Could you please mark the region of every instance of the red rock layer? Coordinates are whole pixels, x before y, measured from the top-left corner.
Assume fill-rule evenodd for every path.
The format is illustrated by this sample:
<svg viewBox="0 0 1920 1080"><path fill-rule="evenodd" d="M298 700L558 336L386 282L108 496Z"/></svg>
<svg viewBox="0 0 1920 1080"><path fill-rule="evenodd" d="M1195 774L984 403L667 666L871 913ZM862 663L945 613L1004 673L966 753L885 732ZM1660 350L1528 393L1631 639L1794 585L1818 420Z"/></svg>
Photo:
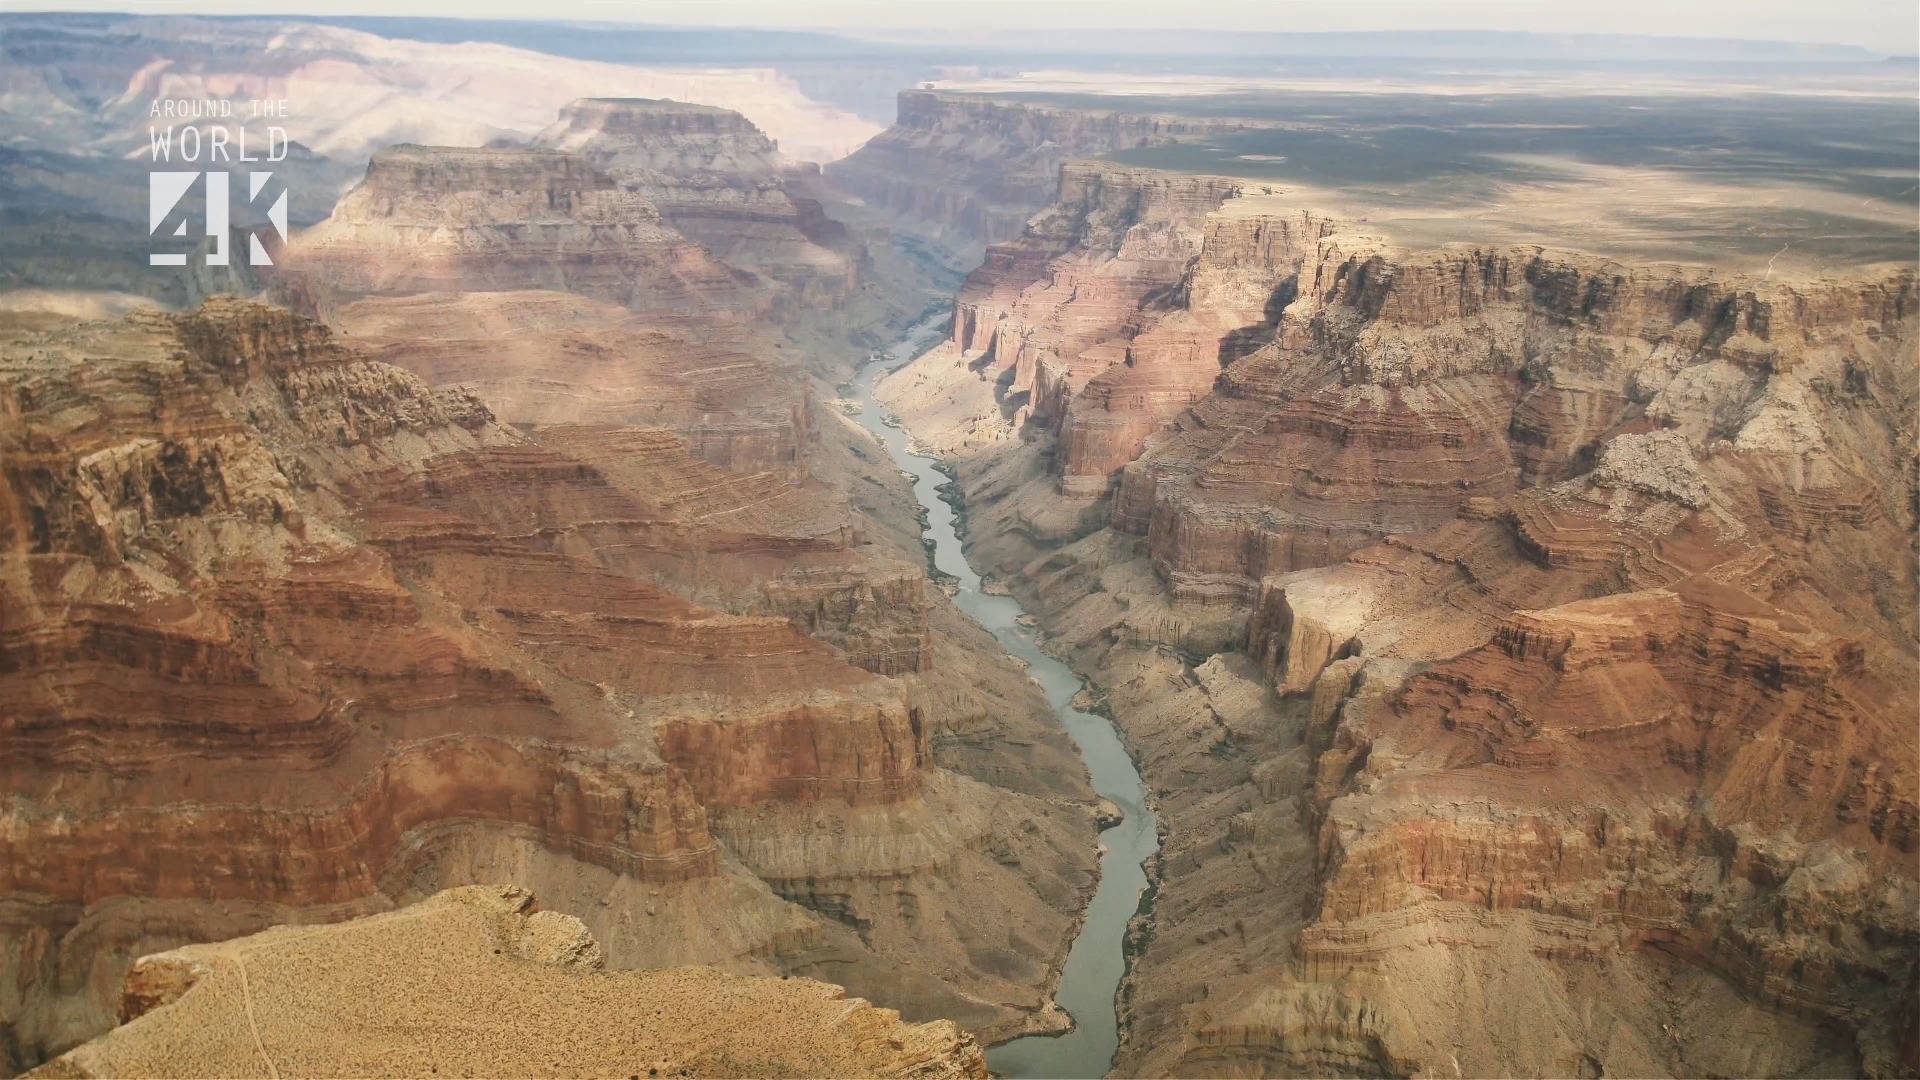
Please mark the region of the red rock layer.
<svg viewBox="0 0 1920 1080"><path fill-rule="evenodd" d="M1105 310L1048 292L1062 269L1113 257L1092 213L1062 201L1094 240L1049 244L1047 214L975 276L962 296L956 346L998 360L1002 311L1072 330L1051 340L1129 342L1105 372L1033 407L1021 441L992 441L959 468L974 555L1030 597L1103 681L1174 830L1145 950L1136 961L1121 1066L1186 1075L1321 1071L1603 1074L1837 1068L1888 1076L1920 1069L1905 1036L1920 930L1920 786L1911 752L1920 641L1913 560L1914 275L1767 282L1530 249L1403 250L1243 192L1198 215L1196 258L1165 291ZM1265 295L1239 332L1195 334L1196 312ZM1278 695L1252 711L1224 673L1242 662ZM951 353L922 361L939 388L955 379ZM1049 514L1064 490L1089 500L1077 515ZM1074 481L1120 466L1118 488ZM1242 298L1202 303L1209 278ZM1218 350L1204 386L1194 351ZM1728 1034L1732 1015L1766 1034ZM1144 201L1171 181L1136 182ZM1154 368L1153 340L1176 342Z"/></svg>
<svg viewBox="0 0 1920 1080"><path fill-rule="evenodd" d="M394 873L433 872L431 850L488 827L625 878L665 884L726 876L703 808L828 801L852 809L917 801L928 737L903 688L848 663L849 656L796 626L797 613L729 614L695 606L652 583L711 543L715 557L767 562L741 602L810 603L813 631L875 650L857 658L877 669L911 670L928 655L924 598L887 612L851 560L845 510L772 474L731 474L693 456L679 437L646 429L555 429L544 446L498 425L478 403L340 347L323 327L277 309L226 299L184 316L145 314L36 337L0 352L0 462L0 699L0 773L13 797L0 832L0 894L31 926L117 905L222 901L343 911L375 903ZM56 1004L26 933L0 951L28 1004L6 1016L12 1046L29 1055L71 1039L79 1011ZM771 567L840 568L841 579L793 579L761 595ZM76 942L63 963L108 964Z"/></svg>
<svg viewBox="0 0 1920 1080"><path fill-rule="evenodd" d="M1063 167L1056 206L1036 218L1019 239L994 246L956 298L952 343L962 361L999 378L997 389L1018 422L1028 420L1058 433L1062 491L1080 497L1103 494L1111 477L1162 423L1207 391L1219 371L1220 343L1250 320L1257 324L1268 294L1249 295L1243 282L1221 289L1221 271L1244 260L1235 236L1212 228L1210 214L1238 191L1236 181L1122 169L1098 163L1075 162ZM1262 233L1251 238L1256 247L1269 247L1276 239ZM1192 306L1196 279L1204 306Z"/></svg>
<svg viewBox="0 0 1920 1080"><path fill-rule="evenodd" d="M716 847L707 830L705 811L684 778L665 766L584 757L563 747L461 734L417 741L395 751L337 805L285 811L219 804L189 809L176 805L96 812L61 827L46 814L14 813L10 834L0 846L7 893L52 896L88 904L115 897L208 900L267 900L305 905L344 903L379 892L382 873L407 846L454 822L477 819L515 826L580 860L647 881L679 881L715 873Z"/></svg>
<svg viewBox="0 0 1920 1080"><path fill-rule="evenodd" d="M1104 493L1123 467L1138 457L1148 440L1165 429L1175 417L1212 391L1224 366L1270 342L1281 312L1296 294L1301 266L1319 238L1332 231L1332 223L1315 215L1244 214L1231 212L1207 215L1195 261L1185 269L1164 314L1143 314L1141 331L1128 345L1125 363L1108 368L1063 406L1059 436L1062 488L1069 493Z"/></svg>
<svg viewBox="0 0 1920 1080"><path fill-rule="evenodd" d="M662 756L685 771L705 805L743 807L773 799L800 802L831 798L851 806L895 804L919 789L919 764L924 753L921 722L906 709L890 702L866 709L795 707L773 714L718 723L669 721L657 728Z"/></svg>

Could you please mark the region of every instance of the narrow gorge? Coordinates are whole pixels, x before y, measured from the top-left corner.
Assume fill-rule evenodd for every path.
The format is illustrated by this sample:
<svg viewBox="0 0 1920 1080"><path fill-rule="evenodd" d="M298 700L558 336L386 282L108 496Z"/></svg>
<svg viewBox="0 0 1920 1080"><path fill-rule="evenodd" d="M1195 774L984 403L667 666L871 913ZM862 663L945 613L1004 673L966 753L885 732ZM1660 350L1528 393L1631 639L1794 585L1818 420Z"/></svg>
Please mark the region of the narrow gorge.
<svg viewBox="0 0 1920 1080"><path fill-rule="evenodd" d="M1093 788L1119 818L1102 829L1100 881L1074 937L1052 1001L1073 1020L1070 1032L1030 1035L990 1049L986 1058L997 1074L1012 1077L1065 1077L1105 1075L1119 1043L1113 1002L1126 968L1125 941L1148 886L1143 866L1159 849L1159 838L1149 795L1129 752L1108 720L1083 710L1085 684L1062 663L1042 651L1031 629L1032 620L1011 596L987 592L963 553L957 508L948 505L949 481L926 454L916 452L910 437L874 398L874 386L897 362L910 360L931 343L916 331L865 371L860 380L859 419L912 479L914 495L926 516L932 568L950 583L955 605L990 632L1041 688L1084 759Z"/></svg>

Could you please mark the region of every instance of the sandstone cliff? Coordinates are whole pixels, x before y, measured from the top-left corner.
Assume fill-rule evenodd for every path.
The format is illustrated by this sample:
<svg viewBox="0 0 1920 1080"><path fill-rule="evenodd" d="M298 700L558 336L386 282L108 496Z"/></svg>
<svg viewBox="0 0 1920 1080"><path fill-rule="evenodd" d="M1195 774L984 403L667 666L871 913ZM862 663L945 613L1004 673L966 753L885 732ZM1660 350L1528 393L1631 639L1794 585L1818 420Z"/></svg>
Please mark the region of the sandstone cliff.
<svg viewBox="0 0 1920 1080"><path fill-rule="evenodd" d="M1406 249L1270 194L1228 191L1182 207L1163 196L1207 180L1074 164L1063 171L1059 203L990 257L958 300L954 337L881 388L916 435L958 459L973 554L1043 612L1057 642L1089 671L1138 752L1171 831L1123 1000L1122 1070L1184 1075L1263 1072L1625 1074L1910 1072L1916 924L1915 622L1914 275L1771 281L1531 248Z"/></svg>
<svg viewBox="0 0 1920 1080"><path fill-rule="evenodd" d="M41 1077L190 1076L262 1074L404 1076L446 1073L604 1075L986 1077L978 1045L948 1021L912 1025L833 986L806 980L737 977L699 968L640 971L606 971L600 945L576 917L539 908L523 889L478 886L451 890L399 911L331 926L274 928L254 936L145 956L129 971L119 999L120 1027L29 1073Z"/></svg>

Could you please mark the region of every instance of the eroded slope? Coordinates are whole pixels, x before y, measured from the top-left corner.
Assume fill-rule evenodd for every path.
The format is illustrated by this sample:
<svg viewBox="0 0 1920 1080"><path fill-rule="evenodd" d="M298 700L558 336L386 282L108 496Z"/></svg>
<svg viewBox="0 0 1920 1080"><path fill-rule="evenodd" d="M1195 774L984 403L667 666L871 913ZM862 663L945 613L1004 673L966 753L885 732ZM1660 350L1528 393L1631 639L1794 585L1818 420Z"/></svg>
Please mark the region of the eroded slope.
<svg viewBox="0 0 1920 1080"><path fill-rule="evenodd" d="M1131 738L1172 830L1124 1001L1121 1070L1179 1075L1256 1072L1629 1074L1899 1072L1912 1070L1916 872L1914 491L1914 281L1911 271L1786 283L1529 248L1400 249L1353 226L1227 181L1077 163L1064 169L1059 203L990 256L959 296L953 339L881 388L918 438L958 459L973 555L1036 605ZM1221 187L1193 202L1164 194Z"/></svg>

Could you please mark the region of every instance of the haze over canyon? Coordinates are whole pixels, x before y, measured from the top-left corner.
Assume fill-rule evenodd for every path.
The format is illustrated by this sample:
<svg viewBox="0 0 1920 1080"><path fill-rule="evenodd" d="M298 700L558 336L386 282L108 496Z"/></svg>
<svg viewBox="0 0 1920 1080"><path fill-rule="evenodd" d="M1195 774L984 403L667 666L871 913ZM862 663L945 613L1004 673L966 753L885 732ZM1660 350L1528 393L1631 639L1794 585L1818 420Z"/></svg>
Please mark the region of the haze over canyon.
<svg viewBox="0 0 1920 1080"><path fill-rule="evenodd" d="M1725 40L1485 34L1095 34L1006 40L413 18L230 17L0 14L0 1071L8 1075L1257 1076L1909 1076L1920 1074L1920 337L1920 109L1910 51ZM158 152L157 130L280 150L266 161Z"/></svg>

